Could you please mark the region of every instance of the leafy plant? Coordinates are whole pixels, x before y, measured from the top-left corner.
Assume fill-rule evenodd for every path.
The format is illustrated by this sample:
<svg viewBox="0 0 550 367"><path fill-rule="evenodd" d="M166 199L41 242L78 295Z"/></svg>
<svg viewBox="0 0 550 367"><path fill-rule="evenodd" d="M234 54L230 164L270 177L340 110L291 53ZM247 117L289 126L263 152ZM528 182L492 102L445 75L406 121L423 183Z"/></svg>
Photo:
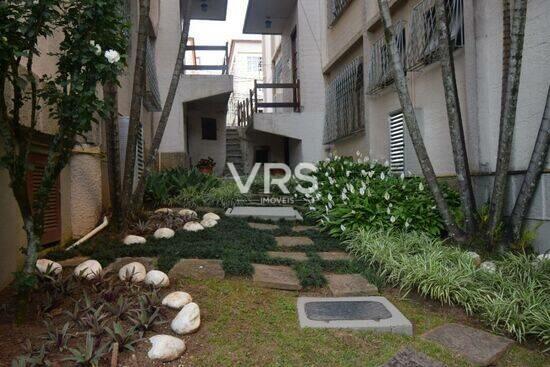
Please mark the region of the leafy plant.
<svg viewBox="0 0 550 367"><path fill-rule="evenodd" d="M106 304L106 310L113 316L118 320L121 320L125 318L133 307L133 303L129 299L122 295L120 295L115 303L110 304Z"/></svg>
<svg viewBox="0 0 550 367"><path fill-rule="evenodd" d="M204 158L200 159L196 165L197 168L212 168L216 166L216 164L213 158L211 157L207 157L209 158Z"/></svg>
<svg viewBox="0 0 550 367"><path fill-rule="evenodd" d="M62 360L67 361L74 362L77 366L86 367L95 367L99 366L101 359L108 351L108 344L100 345L100 340L93 337L91 333L86 333L86 340L84 345L81 345L76 348L69 348L70 355Z"/></svg>
<svg viewBox="0 0 550 367"><path fill-rule="evenodd" d="M156 309L152 314L147 307L143 307L138 310L135 310L132 316L129 317L132 323L134 328L140 335L141 338L147 330L148 332L154 327L163 323L164 323L162 316L160 313L160 309Z"/></svg>
<svg viewBox="0 0 550 367"><path fill-rule="evenodd" d="M90 332L91 332L94 337L98 337L104 334L108 314L104 313L103 310L104 305L100 305L97 309L92 312L88 312L82 319L82 325Z"/></svg>
<svg viewBox="0 0 550 367"><path fill-rule="evenodd" d="M323 287L327 282L326 278L322 275L322 268L320 262L310 261L305 262L296 264L294 267L301 284L304 287Z"/></svg>
<svg viewBox="0 0 550 367"><path fill-rule="evenodd" d="M135 328L131 328L126 331L122 325L118 322L114 322L112 328L106 328L106 331L112 343L118 343L119 351L129 350L135 352L134 345L142 339L137 338L137 333Z"/></svg>
<svg viewBox="0 0 550 367"><path fill-rule="evenodd" d="M69 332L68 333L71 324L69 322L65 323L62 329L57 329L51 322L45 321L45 325L47 330L47 334L44 338L46 344L49 350L64 351L67 347L68 343L72 336Z"/></svg>
<svg viewBox="0 0 550 367"><path fill-rule="evenodd" d="M139 301L140 309L145 311L150 314L153 314L162 307L162 300L159 289L152 286L149 291L144 293L139 296Z"/></svg>
<svg viewBox="0 0 550 367"><path fill-rule="evenodd" d="M14 273L14 279L13 286L17 295L21 296L25 296L29 294L35 288L38 283L38 279L35 274L31 274L21 271Z"/></svg>

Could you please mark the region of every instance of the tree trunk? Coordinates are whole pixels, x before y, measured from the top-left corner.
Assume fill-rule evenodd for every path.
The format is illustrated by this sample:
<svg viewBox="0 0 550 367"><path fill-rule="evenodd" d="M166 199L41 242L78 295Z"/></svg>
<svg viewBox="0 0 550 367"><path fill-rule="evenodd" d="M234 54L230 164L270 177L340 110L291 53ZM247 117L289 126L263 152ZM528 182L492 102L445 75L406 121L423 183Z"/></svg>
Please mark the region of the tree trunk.
<svg viewBox="0 0 550 367"><path fill-rule="evenodd" d="M550 144L550 88L549 86L544 113L528 168L525 176L511 216L511 236L514 241L518 241L520 239L525 217L529 208L535 192L540 181L540 177L544 169Z"/></svg>
<svg viewBox="0 0 550 367"><path fill-rule="evenodd" d="M136 56L134 71L132 95L130 110L130 117L128 129L123 182L122 185L122 199L121 199L123 214L123 219L126 220L130 206L130 202L133 190L133 185L135 166L137 141L141 124L140 120L143 96L145 89L145 72L146 44L148 35L148 31L150 4L150 0L140 0L139 4L139 17L138 36Z"/></svg>
<svg viewBox="0 0 550 367"><path fill-rule="evenodd" d="M454 47L451 46L451 37L448 26L448 17L446 9L446 0L436 0L436 10L437 26L439 30L439 49L441 58L442 78L444 87L451 142L462 207L464 214L466 232L471 235L475 233L477 227L476 216L476 205L474 196L466 147L464 133L463 124L457 87L453 51Z"/></svg>
<svg viewBox="0 0 550 367"><path fill-rule="evenodd" d="M449 235L458 241L465 241L465 235L456 224L440 188L432 165L427 152L418 124L413 106L408 89L407 83L400 55L395 40L393 25L387 0L378 0L379 7L383 25L386 43L388 46L394 73L394 81L398 96L402 107L405 120L412 142L425 178L435 200L439 211L442 217Z"/></svg>
<svg viewBox="0 0 550 367"><path fill-rule="evenodd" d="M104 100L109 106L109 114L105 121L106 145L107 160L109 184L109 189L112 212L112 217L111 222L115 227L119 227L122 223L121 184L121 168L119 138L118 117L118 91L115 82L107 82L103 87Z"/></svg>
<svg viewBox="0 0 550 367"><path fill-rule="evenodd" d="M527 8L527 0L515 0L512 22L510 51L509 62L509 74L506 78L504 105L501 115L501 124L500 128L496 170L489 215L489 234L491 238L492 245L495 245L497 233L502 220L504 206L506 195L507 179L516 117L517 103L521 72Z"/></svg>
<svg viewBox="0 0 550 367"><path fill-rule="evenodd" d="M185 55L189 32L190 21L189 17L191 5L191 1L188 1L185 15L183 29L181 33L179 48L171 82L162 112L144 167L143 173L140 177L133 196L132 202L135 208L141 207L143 203L143 197L147 178L153 169L158 151L166 128L181 77L185 60Z"/></svg>

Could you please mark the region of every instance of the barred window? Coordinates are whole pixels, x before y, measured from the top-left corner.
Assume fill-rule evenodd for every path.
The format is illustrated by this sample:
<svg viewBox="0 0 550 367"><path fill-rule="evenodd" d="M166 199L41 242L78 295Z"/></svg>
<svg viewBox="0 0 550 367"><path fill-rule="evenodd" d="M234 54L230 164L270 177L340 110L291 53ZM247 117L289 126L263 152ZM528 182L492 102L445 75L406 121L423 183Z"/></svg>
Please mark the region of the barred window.
<svg viewBox="0 0 550 367"><path fill-rule="evenodd" d="M438 60L439 35L437 31L435 5L435 0L423 0L412 10L409 32L409 40L407 50L407 70L417 70ZM449 26L452 40L455 48L464 47L464 30L463 7L463 0L446 0L447 11L449 15L450 22Z"/></svg>
<svg viewBox="0 0 550 367"><path fill-rule="evenodd" d="M367 94L375 94L387 86L393 83L394 78L393 73L393 69L389 52L385 39L383 37L376 42L375 42L371 48L371 52L368 69L368 81ZM405 28L403 22L395 23L395 37L399 53L400 53L403 65L406 63L406 49Z"/></svg>
<svg viewBox="0 0 550 367"><path fill-rule="evenodd" d="M363 66L363 61L360 56L344 67L342 71L336 75L333 81L328 84L326 95L326 111L324 135L324 144L328 144L344 137L349 136L363 129L364 129Z"/></svg>
<svg viewBox="0 0 550 367"><path fill-rule="evenodd" d="M333 25L340 16L351 2L353 0L327 0L328 14L328 23L329 25Z"/></svg>

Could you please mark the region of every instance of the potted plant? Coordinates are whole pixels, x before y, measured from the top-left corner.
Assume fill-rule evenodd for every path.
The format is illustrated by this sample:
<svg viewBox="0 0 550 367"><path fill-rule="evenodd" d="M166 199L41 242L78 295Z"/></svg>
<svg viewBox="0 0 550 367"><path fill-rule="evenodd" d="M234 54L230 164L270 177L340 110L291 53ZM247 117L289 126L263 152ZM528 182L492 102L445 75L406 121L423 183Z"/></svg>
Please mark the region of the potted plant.
<svg viewBox="0 0 550 367"><path fill-rule="evenodd" d="M204 158L199 160L199 161L196 166L199 170L201 173L208 174L212 174L213 172L213 168L214 168L216 164L213 159L214 158L209 157L206 159Z"/></svg>

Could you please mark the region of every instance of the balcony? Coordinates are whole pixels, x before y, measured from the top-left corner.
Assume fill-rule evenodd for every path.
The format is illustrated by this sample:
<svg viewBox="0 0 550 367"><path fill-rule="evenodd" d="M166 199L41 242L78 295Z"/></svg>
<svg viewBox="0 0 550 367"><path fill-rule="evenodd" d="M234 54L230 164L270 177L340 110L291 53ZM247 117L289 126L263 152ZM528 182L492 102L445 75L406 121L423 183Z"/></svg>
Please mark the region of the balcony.
<svg viewBox="0 0 550 367"><path fill-rule="evenodd" d="M287 21L290 17L297 4L297 0L249 0L245 19L243 33L248 34L281 34L287 25Z"/></svg>
<svg viewBox="0 0 550 367"><path fill-rule="evenodd" d="M198 72L212 72L219 71L223 75L228 74L228 43L222 46L194 45L187 45L186 51L192 52L193 56L193 60L192 64L188 64L184 65L183 70L184 75L189 71L193 71L189 74L201 74ZM222 63L217 65L202 65L197 63L196 52L199 51L204 51L223 52L224 54Z"/></svg>

